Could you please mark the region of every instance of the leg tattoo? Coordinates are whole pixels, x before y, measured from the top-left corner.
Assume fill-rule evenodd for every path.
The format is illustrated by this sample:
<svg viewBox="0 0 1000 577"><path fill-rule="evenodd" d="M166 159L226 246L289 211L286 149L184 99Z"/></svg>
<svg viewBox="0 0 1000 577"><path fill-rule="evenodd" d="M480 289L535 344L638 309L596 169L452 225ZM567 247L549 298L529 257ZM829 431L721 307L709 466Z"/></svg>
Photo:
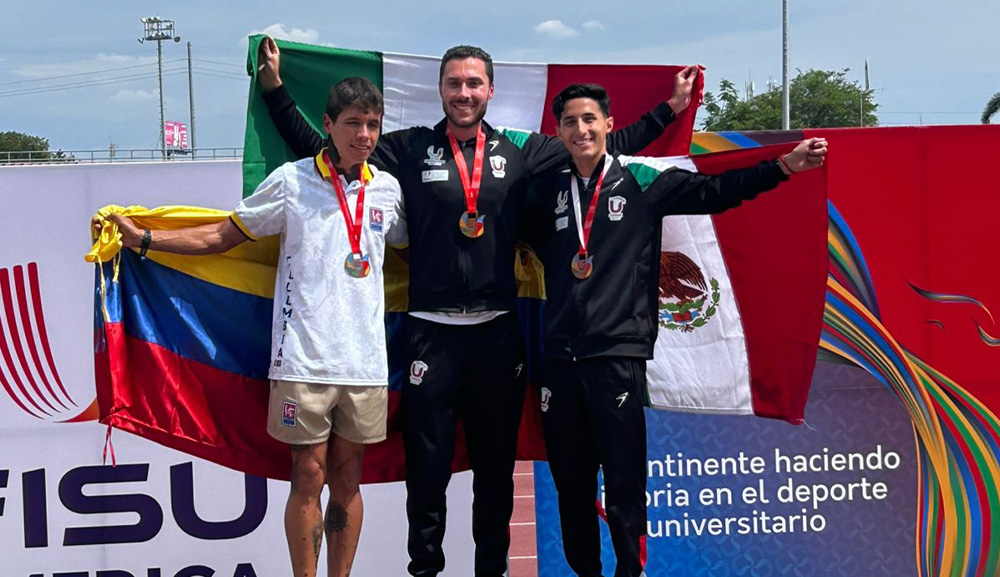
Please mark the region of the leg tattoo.
<svg viewBox="0 0 1000 577"><path fill-rule="evenodd" d="M313 546L315 557L318 561L321 549L323 537L323 524L321 519L313 528L312 533Z"/></svg>
<svg viewBox="0 0 1000 577"><path fill-rule="evenodd" d="M346 509L340 504L336 502L331 497L327 507L325 525L326 531L331 533L344 531L347 526L348 518Z"/></svg>

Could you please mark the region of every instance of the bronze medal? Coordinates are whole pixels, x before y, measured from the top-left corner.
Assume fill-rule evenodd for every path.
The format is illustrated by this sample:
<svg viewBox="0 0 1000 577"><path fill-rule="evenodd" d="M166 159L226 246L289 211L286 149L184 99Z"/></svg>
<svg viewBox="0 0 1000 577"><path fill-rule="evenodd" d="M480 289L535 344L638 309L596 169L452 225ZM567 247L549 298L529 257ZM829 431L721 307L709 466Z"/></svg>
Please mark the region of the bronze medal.
<svg viewBox="0 0 1000 577"><path fill-rule="evenodd" d="M571 270L573 275L578 279L583 280L591 276L593 269L593 257L585 253L579 253L571 260Z"/></svg>

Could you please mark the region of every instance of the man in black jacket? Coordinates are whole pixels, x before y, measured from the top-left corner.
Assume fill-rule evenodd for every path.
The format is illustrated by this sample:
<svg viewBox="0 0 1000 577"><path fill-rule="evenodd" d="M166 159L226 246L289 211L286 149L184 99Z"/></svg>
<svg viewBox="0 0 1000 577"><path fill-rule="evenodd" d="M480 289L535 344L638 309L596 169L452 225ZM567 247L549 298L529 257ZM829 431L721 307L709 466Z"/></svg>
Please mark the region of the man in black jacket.
<svg viewBox="0 0 1000 577"><path fill-rule="evenodd" d="M535 183L522 226L522 234L534 247L544 266L547 297L543 323L542 417L548 456L558 495L564 550L569 565L580 577L601 577L600 538L595 504L598 468L603 468L608 524L617 559L616 577L636 577L644 573L640 558L641 537L646 533L646 438L644 408L646 360L651 359L657 331L658 285L662 218L669 214L718 214L777 186L791 174L823 165L827 144L821 139L806 140L780 159L716 176L707 176L669 167L660 160L609 155L606 139L613 125L607 92L600 86L575 84L564 89L554 100L551 108L558 122L558 135L573 157L567 168Z"/></svg>
<svg viewBox="0 0 1000 577"><path fill-rule="evenodd" d="M396 176L403 191L409 234L409 294L410 374L402 392L403 435L406 456L409 571L413 576L435 576L444 568L445 492L450 479L457 419L463 422L473 475L473 536L476 543L475 576L498 577L506 573L509 538L508 526L513 506L513 472L517 434L524 396L525 353L516 310L516 285L514 276L515 230L530 179L564 164L570 157L559 139L534 133L494 128L482 120L494 91L492 58L480 48L460 46L447 50L441 61L439 84L445 118L433 128L415 127L382 135L370 162ZM258 78L266 92L264 97L280 134L298 155L312 155L322 144L320 137L305 122L280 82L277 47L269 39L262 43ZM636 152L650 144L689 102L698 67L691 66L676 76L675 94L634 125L608 137L613 149Z"/></svg>

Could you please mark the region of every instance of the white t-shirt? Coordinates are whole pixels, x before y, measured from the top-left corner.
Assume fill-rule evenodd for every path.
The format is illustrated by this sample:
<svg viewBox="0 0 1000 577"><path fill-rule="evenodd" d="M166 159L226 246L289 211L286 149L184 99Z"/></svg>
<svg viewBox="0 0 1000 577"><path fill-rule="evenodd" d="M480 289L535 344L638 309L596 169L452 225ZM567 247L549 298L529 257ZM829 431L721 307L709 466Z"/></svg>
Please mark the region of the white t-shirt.
<svg viewBox="0 0 1000 577"><path fill-rule="evenodd" d="M351 250L347 227L333 186L320 175L312 157L280 166L259 186L253 195L244 199L234 212L233 221L252 238L282 234L280 258L275 282L270 379L327 384L388 385L388 374L384 317L383 261L386 244L399 247L408 245L404 206L398 181L391 175L371 167L372 178L366 186L361 244L362 252L370 258L371 271L367 277L355 278L346 273L344 263ZM341 175L351 213L354 219L360 184L357 180L350 183Z"/></svg>

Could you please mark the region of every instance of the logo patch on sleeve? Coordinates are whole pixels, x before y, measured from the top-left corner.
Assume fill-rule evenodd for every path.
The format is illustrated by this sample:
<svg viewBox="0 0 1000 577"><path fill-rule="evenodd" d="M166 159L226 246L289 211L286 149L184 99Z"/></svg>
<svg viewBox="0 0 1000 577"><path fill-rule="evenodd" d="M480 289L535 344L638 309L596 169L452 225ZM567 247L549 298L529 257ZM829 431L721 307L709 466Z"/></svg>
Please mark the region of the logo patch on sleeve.
<svg viewBox="0 0 1000 577"><path fill-rule="evenodd" d="M384 217L383 210L377 207L370 207L369 218L369 226L371 231L376 232L383 232L383 221Z"/></svg>
<svg viewBox="0 0 1000 577"><path fill-rule="evenodd" d="M297 404L286 400L283 404L282 413L282 425L289 427L295 427L296 425Z"/></svg>

